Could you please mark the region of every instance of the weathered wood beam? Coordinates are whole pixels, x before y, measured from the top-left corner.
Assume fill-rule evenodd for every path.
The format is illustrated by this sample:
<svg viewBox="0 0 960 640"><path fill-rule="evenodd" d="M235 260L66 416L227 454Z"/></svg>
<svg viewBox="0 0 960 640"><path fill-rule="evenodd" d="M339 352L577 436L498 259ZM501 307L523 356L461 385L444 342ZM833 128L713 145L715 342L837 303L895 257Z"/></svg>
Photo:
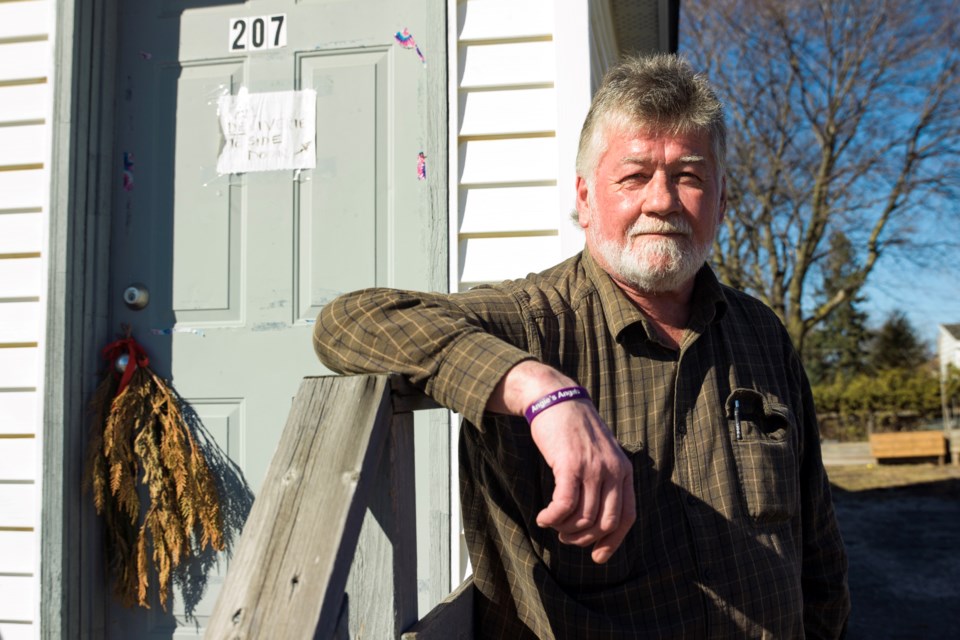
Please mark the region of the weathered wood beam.
<svg viewBox="0 0 960 640"><path fill-rule="evenodd" d="M330 638L340 623L342 599L371 489L376 480L381 451L391 431L391 413L388 376L305 378L296 396L281 440L230 564L230 569L207 630L206 638L240 640L267 638ZM397 487L412 495L413 486Z"/></svg>
<svg viewBox="0 0 960 640"><path fill-rule="evenodd" d="M347 608L349 616L348 627L351 638L396 638L418 620L418 580L413 415L409 413L394 414L385 447L375 471L375 477L368 499L369 509L363 523L346 587Z"/></svg>

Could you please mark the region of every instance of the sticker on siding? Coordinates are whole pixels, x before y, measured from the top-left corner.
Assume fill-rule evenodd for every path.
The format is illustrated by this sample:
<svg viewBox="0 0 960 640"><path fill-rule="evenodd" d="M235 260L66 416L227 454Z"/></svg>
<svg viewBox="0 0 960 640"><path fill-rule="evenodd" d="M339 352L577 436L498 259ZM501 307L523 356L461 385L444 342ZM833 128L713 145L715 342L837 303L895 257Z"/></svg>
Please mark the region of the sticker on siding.
<svg viewBox="0 0 960 640"><path fill-rule="evenodd" d="M216 166L219 174L280 170L313 169L316 165L315 129L316 125L316 92L312 90L258 93L249 93L242 87L237 95L221 96L218 100L218 113L224 144Z"/></svg>
<svg viewBox="0 0 960 640"><path fill-rule="evenodd" d="M285 47L287 43L286 13L277 15L257 16L234 18L229 19L229 38L228 51L233 52L257 51Z"/></svg>
<svg viewBox="0 0 960 640"><path fill-rule="evenodd" d="M424 152L418 152L417 170L418 180L424 180L427 178L426 159Z"/></svg>

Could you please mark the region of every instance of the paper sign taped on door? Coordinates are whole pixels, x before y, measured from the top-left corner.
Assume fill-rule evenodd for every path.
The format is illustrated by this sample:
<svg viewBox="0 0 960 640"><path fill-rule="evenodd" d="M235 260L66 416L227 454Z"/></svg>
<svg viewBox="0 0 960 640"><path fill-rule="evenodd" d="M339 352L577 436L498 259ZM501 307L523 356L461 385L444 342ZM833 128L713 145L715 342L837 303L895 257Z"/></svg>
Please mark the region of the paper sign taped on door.
<svg viewBox="0 0 960 640"><path fill-rule="evenodd" d="M243 88L235 95L221 96L218 100L218 113L224 144L217 165L217 172L221 174L279 170L311 169L316 167L315 125L316 121L316 92L311 90L257 93L249 93Z"/></svg>

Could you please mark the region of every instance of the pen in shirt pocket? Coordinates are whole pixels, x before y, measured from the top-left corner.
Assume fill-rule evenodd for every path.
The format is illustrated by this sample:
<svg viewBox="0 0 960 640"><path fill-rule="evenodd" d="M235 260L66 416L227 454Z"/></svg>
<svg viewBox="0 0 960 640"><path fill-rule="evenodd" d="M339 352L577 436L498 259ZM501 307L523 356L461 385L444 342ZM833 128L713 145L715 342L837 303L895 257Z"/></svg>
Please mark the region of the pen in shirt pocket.
<svg viewBox="0 0 960 640"><path fill-rule="evenodd" d="M734 404L734 410L735 428L736 440L738 441L742 440L742 429L740 419L740 403L739 399L735 399Z"/></svg>

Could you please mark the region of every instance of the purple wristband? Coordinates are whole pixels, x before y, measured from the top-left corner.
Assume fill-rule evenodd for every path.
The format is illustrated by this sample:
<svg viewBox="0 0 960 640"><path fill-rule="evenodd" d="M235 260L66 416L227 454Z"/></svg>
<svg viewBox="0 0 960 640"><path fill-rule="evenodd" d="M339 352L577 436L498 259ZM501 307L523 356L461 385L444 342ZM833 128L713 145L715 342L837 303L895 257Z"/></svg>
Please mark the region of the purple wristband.
<svg viewBox="0 0 960 640"><path fill-rule="evenodd" d="M533 419L542 412L548 408L556 404L572 400L583 398L589 399L589 395L586 389L581 386L574 386L559 389L546 395L534 402L525 410L524 414L528 423L532 423Z"/></svg>

